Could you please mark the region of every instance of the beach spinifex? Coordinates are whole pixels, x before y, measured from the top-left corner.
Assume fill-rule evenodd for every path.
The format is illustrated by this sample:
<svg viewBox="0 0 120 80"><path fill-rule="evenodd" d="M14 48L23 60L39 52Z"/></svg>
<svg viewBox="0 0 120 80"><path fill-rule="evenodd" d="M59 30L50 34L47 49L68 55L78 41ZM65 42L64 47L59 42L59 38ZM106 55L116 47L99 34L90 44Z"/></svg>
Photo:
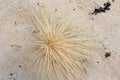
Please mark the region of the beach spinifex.
<svg viewBox="0 0 120 80"><path fill-rule="evenodd" d="M36 30L37 31L34 36L34 47L36 48L32 56L33 63L32 64L35 68L37 72L40 77L40 80L80 80L85 71L86 67L87 68L81 60L84 59L92 59L90 58L94 56L94 50L99 47L95 38L93 37L89 37L94 35L94 31L92 31L86 21L87 21L85 17L87 15L77 13L77 11L72 12L72 11L66 15L66 12L63 12L62 15L58 15L55 11L54 13L54 7L51 7L52 4L50 4L49 5L37 8L38 9L34 8L29 9L31 10L30 20L31 19L33 25L32 25ZM65 8L66 10L69 8Z"/></svg>

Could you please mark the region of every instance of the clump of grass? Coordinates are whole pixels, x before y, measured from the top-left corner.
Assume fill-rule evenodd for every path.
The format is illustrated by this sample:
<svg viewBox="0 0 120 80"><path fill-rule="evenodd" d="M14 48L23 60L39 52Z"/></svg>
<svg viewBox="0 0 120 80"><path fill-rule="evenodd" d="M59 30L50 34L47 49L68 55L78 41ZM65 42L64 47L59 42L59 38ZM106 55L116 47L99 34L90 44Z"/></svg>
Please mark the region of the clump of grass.
<svg viewBox="0 0 120 80"><path fill-rule="evenodd" d="M77 14L76 13L75 11L68 14L71 14L69 15L64 15L64 11L62 17L60 17L53 11L55 10L51 9L55 7L49 7L49 5L53 5L51 4L50 4L47 6L37 8L37 9L32 6L31 11L30 18L32 22L33 26L36 30L37 31L34 36L34 42L35 48L34 52L32 56L32 61L34 62L31 62L34 66L36 70L40 77L40 80L80 80L82 76L85 72L85 70L87 67L82 63L81 59L91 59L94 55L95 54L91 54L100 46L97 44L97 40L93 37L89 37L94 35L94 31L91 30L88 26L85 21L86 21L85 15Z"/></svg>

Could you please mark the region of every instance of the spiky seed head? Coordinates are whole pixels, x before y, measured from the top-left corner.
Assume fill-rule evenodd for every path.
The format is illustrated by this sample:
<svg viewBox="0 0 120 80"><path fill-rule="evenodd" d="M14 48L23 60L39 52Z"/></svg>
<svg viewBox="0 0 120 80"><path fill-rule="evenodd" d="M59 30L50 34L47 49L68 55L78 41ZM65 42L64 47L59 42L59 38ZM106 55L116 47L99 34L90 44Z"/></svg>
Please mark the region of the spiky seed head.
<svg viewBox="0 0 120 80"><path fill-rule="evenodd" d="M33 64L39 76L40 80L80 80L82 76L85 72L85 70L87 67L82 63L82 59L91 59L91 57L95 55L91 54L99 47L96 42L97 42L96 39L95 40L93 36L92 38L88 35L94 35L93 31L89 28L85 21L86 21L86 18L84 18L83 14L77 14L76 16L76 12L74 12L68 13L71 15L65 15L64 13L63 17L59 17L50 6L46 6L42 7L37 8L39 9L33 8L35 9L31 9L31 17L30 19L32 20L33 26L37 31L37 32L34 36L34 40L35 40L34 44L36 49L34 51L32 58ZM53 4L48 4L51 5Z"/></svg>

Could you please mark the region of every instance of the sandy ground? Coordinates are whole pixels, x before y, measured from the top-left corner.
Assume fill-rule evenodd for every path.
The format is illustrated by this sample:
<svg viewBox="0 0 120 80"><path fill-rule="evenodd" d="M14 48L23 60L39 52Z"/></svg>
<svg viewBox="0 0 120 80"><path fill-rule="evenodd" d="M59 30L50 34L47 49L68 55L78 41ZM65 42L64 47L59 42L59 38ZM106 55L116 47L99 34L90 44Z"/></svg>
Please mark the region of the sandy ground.
<svg viewBox="0 0 120 80"><path fill-rule="evenodd" d="M30 27L29 22L29 20L27 16L28 14L28 5L26 1L24 0L0 0L0 80L36 80L36 77L34 71L30 70L29 66L27 66L29 60L27 57L29 57L31 53L32 54L31 48L32 49L31 44L28 44L31 42L30 37L30 36L34 30ZM84 80L120 80L120 69L119 65L120 61L120 48L119 50L120 46L120 0L116 0L113 2L110 0L111 3L110 10L108 10L104 13L99 13L96 15L91 15L95 8L99 8L99 6L103 7L103 4L107 2L109 0L69 0L68 2L64 0L59 0L57 1L64 5L71 5L71 3L75 3L77 5L75 6L71 6L71 9L76 10L81 10L85 12L85 13L89 15L89 21L91 26L95 26L94 27L96 31L99 35L100 36L104 38L104 41L100 42L102 43L105 49L100 53L100 59L96 59L94 63L95 66L88 70L86 75L86 79ZM109 51L110 55L111 56L105 57L105 53ZM37 3L36 6L38 6Z"/></svg>

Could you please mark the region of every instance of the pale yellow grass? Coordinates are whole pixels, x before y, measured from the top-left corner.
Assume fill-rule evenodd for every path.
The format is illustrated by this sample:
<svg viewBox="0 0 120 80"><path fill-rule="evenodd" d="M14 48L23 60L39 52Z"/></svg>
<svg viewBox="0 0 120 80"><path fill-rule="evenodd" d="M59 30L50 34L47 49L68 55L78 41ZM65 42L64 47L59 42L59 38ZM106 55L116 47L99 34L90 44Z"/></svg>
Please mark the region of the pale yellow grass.
<svg viewBox="0 0 120 80"><path fill-rule="evenodd" d="M94 56L94 54L93 54L95 50L101 47L98 42L96 37L94 37L96 33L95 32L92 28L93 27L89 27L89 24L86 23L87 19L85 14L79 14L79 11L77 14L77 11L68 11L71 9L67 7L64 7L63 11L64 11L65 8L65 12L63 12L61 14L54 11L54 6L51 5L53 4L49 4L49 2L45 1L43 6L40 6L36 8L32 5L32 3L31 1L29 5L30 7L30 18L32 22L33 25L32 25L36 30L37 31L34 35L34 43L35 47L34 52L32 56L32 60L31 65L33 65L35 68L36 72L41 80L80 80L82 79L82 75L85 74L85 69L88 67L82 63L82 59L92 59ZM58 16L60 15L61 17Z"/></svg>

